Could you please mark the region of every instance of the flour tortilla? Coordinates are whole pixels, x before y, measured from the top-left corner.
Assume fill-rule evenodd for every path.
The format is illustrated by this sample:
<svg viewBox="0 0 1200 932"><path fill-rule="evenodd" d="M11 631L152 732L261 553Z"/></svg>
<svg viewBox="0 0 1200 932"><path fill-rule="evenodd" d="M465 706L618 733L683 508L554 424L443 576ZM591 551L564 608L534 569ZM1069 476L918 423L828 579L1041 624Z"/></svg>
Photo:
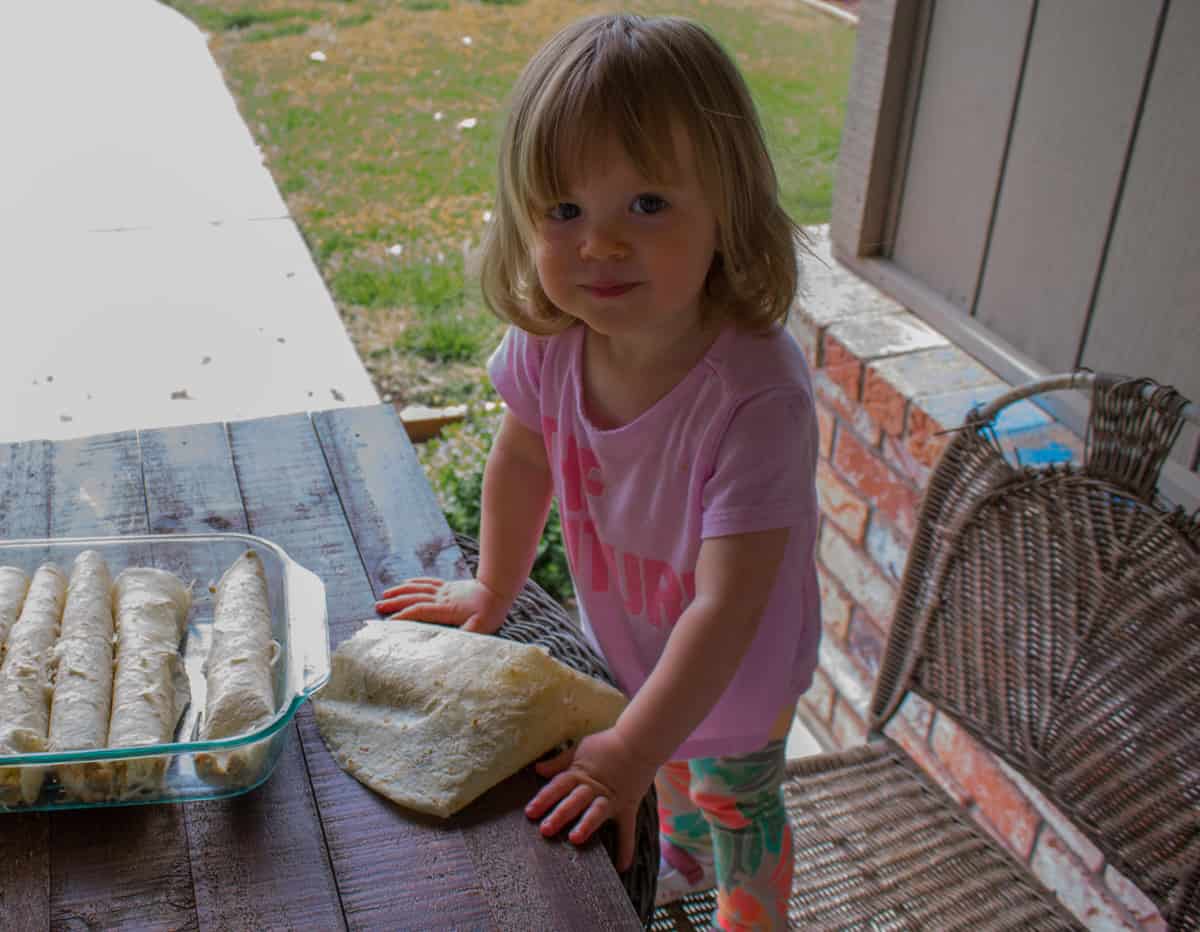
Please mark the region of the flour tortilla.
<svg viewBox="0 0 1200 932"><path fill-rule="evenodd" d="M186 672L177 648L184 634L191 603L190 588L174 574L156 568L136 567L123 570L113 582L112 597L117 636L112 705L108 743L111 748L171 743L176 726L191 695ZM112 762L113 794L116 798L127 798L159 790L168 761L164 756L116 760Z"/></svg>
<svg viewBox="0 0 1200 932"><path fill-rule="evenodd" d="M38 567L29 588L20 615L9 634L7 649L0 670L0 752L7 755L43 752L46 748L49 724L53 674L53 650L59 634L68 581L64 573L51 562ZM43 768L37 767L0 768L0 805L32 804L39 796L44 776Z"/></svg>
<svg viewBox="0 0 1200 932"><path fill-rule="evenodd" d="M0 569L0 659L4 655L8 634L18 618L25 599L30 580L20 568L3 565Z"/></svg>
<svg viewBox="0 0 1200 932"><path fill-rule="evenodd" d="M107 746L113 679L113 646L114 624L110 594L112 581L107 563L98 551L88 550L81 553L74 562L69 579L60 637L54 651L56 667L54 692L50 718L48 751L96 749ZM59 780L70 797L86 801L101 800L107 791L105 776L106 766L95 762L61 766L56 769Z"/></svg>
<svg viewBox="0 0 1200 932"><path fill-rule="evenodd" d="M247 550L222 575L216 590L211 647L206 661L207 703L199 734L203 740L226 738L253 732L267 725L275 716L275 703L273 667L279 652L279 644L271 639L271 614L268 601L268 587L261 559L255 551ZM268 742L260 741L251 746L228 752L196 755L196 770L206 781L221 785L245 785L261 767L265 759Z"/></svg>
<svg viewBox="0 0 1200 932"><path fill-rule="evenodd" d="M564 742L613 726L627 701L620 692L551 658L543 649L451 628L410 622L371 621L334 652L331 678L314 703L316 720L323 739L340 766L370 788L406 807L443 817L451 816L490 788Z"/></svg>

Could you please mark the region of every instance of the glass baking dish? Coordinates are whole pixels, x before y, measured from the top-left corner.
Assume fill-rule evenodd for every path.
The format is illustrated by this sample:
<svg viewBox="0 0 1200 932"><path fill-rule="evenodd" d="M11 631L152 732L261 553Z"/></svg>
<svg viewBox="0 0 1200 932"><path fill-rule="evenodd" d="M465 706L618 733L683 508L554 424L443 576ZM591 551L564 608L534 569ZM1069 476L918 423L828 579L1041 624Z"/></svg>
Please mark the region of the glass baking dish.
<svg viewBox="0 0 1200 932"><path fill-rule="evenodd" d="M149 566L167 570L192 584L192 603L181 651L191 695L171 743L121 748L0 755L0 773L7 768L30 768L30 777L40 768L44 776L40 796L31 804L0 805L0 813L180 802L236 796L257 787L271 775L288 733L285 729L301 704L329 678L330 656L325 590L320 578L291 559L279 546L263 538L243 533L210 533L0 541L0 566L19 566L30 578L41 563L53 562L68 576L77 554L90 549L103 555L113 577L129 566ZM203 741L197 738L208 689L203 666L211 641L214 595L219 578L246 549L259 554L267 580L273 639L280 645L273 671L277 714L266 726L246 735ZM73 797L56 773L60 768L74 777L107 769L152 776L148 787L135 795L89 801ZM215 760L226 764L233 759L239 766L211 766ZM6 770L10 778L23 775L20 770Z"/></svg>

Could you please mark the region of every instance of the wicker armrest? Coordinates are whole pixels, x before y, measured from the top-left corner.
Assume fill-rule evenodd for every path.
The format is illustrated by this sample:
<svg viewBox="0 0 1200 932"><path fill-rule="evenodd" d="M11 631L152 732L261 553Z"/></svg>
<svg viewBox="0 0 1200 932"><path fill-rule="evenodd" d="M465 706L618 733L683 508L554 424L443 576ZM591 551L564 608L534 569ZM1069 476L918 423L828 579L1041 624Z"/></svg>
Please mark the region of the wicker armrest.
<svg viewBox="0 0 1200 932"><path fill-rule="evenodd" d="M546 648L555 659L579 671L602 680L612 686L616 685L604 662L587 643L578 627L559 604L531 579L518 595L505 623L496 634L502 638ZM648 922L653 912L659 861L657 802L655 791L652 786L639 807L634 863L630 869L618 876L643 924ZM476 572L479 555L477 541L465 535L455 534L456 541L471 572ZM615 863L618 851L618 835L615 823L608 822L599 831L599 839Z"/></svg>

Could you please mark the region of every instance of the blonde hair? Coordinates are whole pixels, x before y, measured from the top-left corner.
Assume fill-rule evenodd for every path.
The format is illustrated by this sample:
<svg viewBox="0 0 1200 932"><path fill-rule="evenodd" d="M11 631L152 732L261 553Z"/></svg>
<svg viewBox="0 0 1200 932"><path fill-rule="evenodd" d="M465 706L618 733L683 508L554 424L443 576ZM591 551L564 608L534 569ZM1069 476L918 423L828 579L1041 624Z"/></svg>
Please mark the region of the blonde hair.
<svg viewBox="0 0 1200 932"><path fill-rule="evenodd" d="M583 19L557 33L529 62L518 79L501 143L496 206L479 255L479 272L485 301L494 314L534 334L553 334L568 328L575 320L554 306L540 286L531 247L541 208L562 199L565 170L583 167L611 132L640 171L651 180L666 179L677 162L671 130L679 125L691 142L699 182L710 195L718 226L718 248L704 286L703 313L723 316L751 330L764 330L786 318L797 288L796 245L804 242L803 234L779 204L777 180L750 94L734 63L713 38L697 24L675 17L645 18L634 15L604 15Z"/></svg>

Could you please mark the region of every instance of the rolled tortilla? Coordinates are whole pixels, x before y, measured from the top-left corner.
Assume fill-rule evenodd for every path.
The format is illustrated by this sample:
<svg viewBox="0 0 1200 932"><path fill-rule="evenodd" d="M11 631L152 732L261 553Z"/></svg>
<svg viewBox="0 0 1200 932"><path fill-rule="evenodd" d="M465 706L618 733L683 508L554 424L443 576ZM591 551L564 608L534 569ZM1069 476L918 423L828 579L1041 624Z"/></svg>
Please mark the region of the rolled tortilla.
<svg viewBox="0 0 1200 932"><path fill-rule="evenodd" d="M0 570L0 659L4 655L8 634L19 616L29 585L29 578L20 568L4 565Z"/></svg>
<svg viewBox="0 0 1200 932"><path fill-rule="evenodd" d="M123 570L113 582L112 602L116 624L116 658L108 742L109 747L130 747L170 742L191 693L178 646L184 634L191 603L190 589L176 575L154 568L136 567ZM168 761L161 756L113 761L112 767L113 793L117 798L127 798L159 790Z"/></svg>
<svg viewBox="0 0 1200 932"><path fill-rule="evenodd" d="M111 598L112 579L106 562L97 551L89 550L80 554L74 562L68 585L60 638L55 648L57 663L50 721L48 749L52 751L82 750L106 747L108 734L113 680L113 641L114 627ZM110 767L96 762L57 766L58 779L70 796L85 801L97 801L108 795L107 777Z"/></svg>
<svg viewBox="0 0 1200 932"><path fill-rule="evenodd" d="M46 750L49 724L53 669L53 649L59 634L66 593L67 578L53 563L45 563L35 572L18 619L9 633L8 646L0 672L0 753L9 754L37 753ZM44 774L41 767L0 767L0 805L32 804L39 796Z"/></svg>
<svg viewBox="0 0 1200 932"><path fill-rule="evenodd" d="M275 701L273 667L280 646L271 637L271 614L268 601L268 589L261 559L255 551L248 550L222 575L216 590L211 646L206 663L207 700L199 735L202 740L225 738L251 733L267 725L275 715ZM234 751L197 755L196 770L208 781L221 784L243 784L252 779L265 758L267 742L263 741Z"/></svg>
<svg viewBox="0 0 1200 932"><path fill-rule="evenodd" d="M449 628L412 622L371 621L338 647L333 656L331 678L313 702L319 732L338 764L365 785L404 806L446 818L568 738L576 739L612 726L627 703L622 693L553 659L544 649Z"/></svg>

